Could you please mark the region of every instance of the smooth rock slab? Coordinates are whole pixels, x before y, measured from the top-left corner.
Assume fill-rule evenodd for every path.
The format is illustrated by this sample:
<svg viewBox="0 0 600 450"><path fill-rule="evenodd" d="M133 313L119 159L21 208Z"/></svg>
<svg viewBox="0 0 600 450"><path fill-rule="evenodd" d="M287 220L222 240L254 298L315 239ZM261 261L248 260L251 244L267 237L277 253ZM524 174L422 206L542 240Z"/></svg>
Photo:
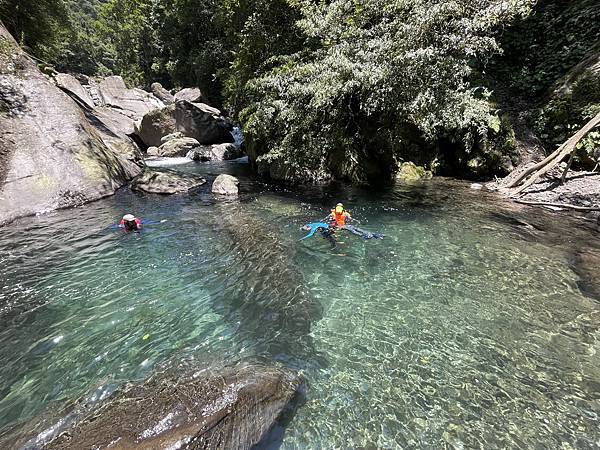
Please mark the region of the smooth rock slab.
<svg viewBox="0 0 600 450"><path fill-rule="evenodd" d="M177 378L157 380L153 379L141 386L131 386L116 394L103 405L90 413L49 443L47 449L87 449L96 448L127 449L164 449L169 448L214 449L249 449L261 441L276 423L282 414L292 405L302 385L302 380L294 373L286 369L253 365L247 365L198 373L186 379Z"/></svg>
<svg viewBox="0 0 600 450"><path fill-rule="evenodd" d="M214 194L232 196L237 196L239 191L239 182L237 178L233 176L225 174L222 174L217 177L213 183L212 187L212 191Z"/></svg>
<svg viewBox="0 0 600 450"><path fill-rule="evenodd" d="M147 168L141 175L134 179L131 185L131 189L148 193L171 194L186 192L202 185L207 181L203 178L196 175L179 172L167 169L151 169Z"/></svg>

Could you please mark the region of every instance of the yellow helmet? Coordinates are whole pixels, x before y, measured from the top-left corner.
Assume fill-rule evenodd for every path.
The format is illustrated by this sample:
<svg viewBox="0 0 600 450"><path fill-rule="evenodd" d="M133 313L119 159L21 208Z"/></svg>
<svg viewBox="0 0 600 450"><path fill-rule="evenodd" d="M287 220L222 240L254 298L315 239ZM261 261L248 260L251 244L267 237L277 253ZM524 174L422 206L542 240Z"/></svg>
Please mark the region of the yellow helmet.
<svg viewBox="0 0 600 450"><path fill-rule="evenodd" d="M344 207L342 203L338 203L335 208L335 212L339 214L343 213L344 211Z"/></svg>

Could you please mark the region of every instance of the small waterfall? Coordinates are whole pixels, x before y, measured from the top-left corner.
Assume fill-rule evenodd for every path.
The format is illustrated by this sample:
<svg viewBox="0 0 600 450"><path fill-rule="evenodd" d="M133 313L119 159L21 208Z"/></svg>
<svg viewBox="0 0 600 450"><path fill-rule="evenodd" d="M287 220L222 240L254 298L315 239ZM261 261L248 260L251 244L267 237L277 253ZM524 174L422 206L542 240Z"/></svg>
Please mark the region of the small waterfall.
<svg viewBox="0 0 600 450"><path fill-rule="evenodd" d="M243 134L240 128L241 127L234 127L232 131L230 132L234 140L234 145L239 149L244 141L244 139Z"/></svg>

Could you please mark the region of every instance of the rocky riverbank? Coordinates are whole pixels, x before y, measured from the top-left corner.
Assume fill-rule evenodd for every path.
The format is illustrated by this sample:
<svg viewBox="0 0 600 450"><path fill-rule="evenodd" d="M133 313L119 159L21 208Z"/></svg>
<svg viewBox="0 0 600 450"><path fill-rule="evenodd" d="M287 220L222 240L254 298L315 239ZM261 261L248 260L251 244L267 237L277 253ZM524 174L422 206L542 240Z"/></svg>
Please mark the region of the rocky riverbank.
<svg viewBox="0 0 600 450"><path fill-rule="evenodd" d="M186 88L173 94L157 83L152 84L152 92L128 88L120 76L112 76L100 79L64 73L42 74L33 60L22 50L5 28L0 25L0 225L19 217L47 212L55 209L76 206L110 195L145 171L145 156L181 156L198 161L234 159L244 155L239 145L234 145L233 124L219 110L204 103L205 99L198 88ZM159 178L147 173L135 186L148 192L165 193L180 192L184 186L199 184L180 181L180 177L164 172ZM149 180L162 180L149 186Z"/></svg>

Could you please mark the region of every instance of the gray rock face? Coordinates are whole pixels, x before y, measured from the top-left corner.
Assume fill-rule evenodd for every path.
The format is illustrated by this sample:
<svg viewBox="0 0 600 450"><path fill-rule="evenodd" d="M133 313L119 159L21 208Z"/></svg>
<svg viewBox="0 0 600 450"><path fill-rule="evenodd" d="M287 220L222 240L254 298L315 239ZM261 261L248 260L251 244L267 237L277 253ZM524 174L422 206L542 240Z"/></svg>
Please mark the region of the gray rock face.
<svg viewBox="0 0 600 450"><path fill-rule="evenodd" d="M160 146L162 138L178 131L184 136L194 138L204 145L217 143L232 142L233 138L230 132L231 126L221 114L219 110L204 104L194 103L179 99L175 104L154 110L144 115L137 134L147 146Z"/></svg>
<svg viewBox="0 0 600 450"><path fill-rule="evenodd" d="M167 169L151 169L147 168L141 175L134 179L131 185L131 189L150 193L167 194L173 194L182 192L186 192L191 189L202 185L207 181L199 176L179 172Z"/></svg>
<svg viewBox="0 0 600 450"><path fill-rule="evenodd" d="M74 96L80 101L89 107L93 109L95 105L87 90L83 88L83 87L77 78L69 74L58 73L54 78L57 86L66 91Z"/></svg>
<svg viewBox="0 0 600 450"><path fill-rule="evenodd" d="M141 171L141 156L132 142L115 132L98 117L87 117L75 102L40 73L35 63L22 53L16 43L4 28L0 26L0 114L0 224L24 216L81 204L112 194Z"/></svg>
<svg viewBox="0 0 600 450"><path fill-rule="evenodd" d="M182 138L185 136L180 132L175 132L162 137L161 139L161 143L165 143L173 139Z"/></svg>
<svg viewBox="0 0 600 450"><path fill-rule="evenodd" d="M151 90L154 95L166 105L171 104L175 102L175 97L159 83L157 81L151 85Z"/></svg>
<svg viewBox="0 0 600 450"><path fill-rule="evenodd" d="M176 101L177 100L185 100L192 103L207 103L199 88L184 88L176 93L174 97Z"/></svg>
<svg viewBox="0 0 600 450"><path fill-rule="evenodd" d="M127 386L114 394L96 409L80 413L73 424L47 433L43 433L25 443L16 441L13 447L42 448L53 450L104 448L133 449L234 449L239 450L250 449L265 438L284 413L294 408L303 383L296 374L286 369L256 365L240 365L235 367L208 370L189 376L154 377L142 384Z"/></svg>
<svg viewBox="0 0 600 450"><path fill-rule="evenodd" d="M169 106L154 110L144 115L139 128L138 134L144 143L149 146L159 146L162 144L161 139L164 136L174 133L176 130L176 124L174 115L175 109L175 105L167 105Z"/></svg>
<svg viewBox="0 0 600 450"><path fill-rule="evenodd" d="M98 87L105 104L112 107L120 109L126 115L134 119L142 117L145 114L156 108L163 106L162 102L152 95L140 89L128 89L120 76L111 76L102 80Z"/></svg>
<svg viewBox="0 0 600 450"><path fill-rule="evenodd" d="M177 138L169 140L160 146L158 152L158 156L171 157L175 157L186 156L189 152L194 150L200 147L199 143L196 139L192 138Z"/></svg>
<svg viewBox="0 0 600 450"><path fill-rule="evenodd" d="M238 187L239 183L238 179L230 175L222 174L217 177L213 183L212 187L212 191L214 194L232 196L237 196L239 191Z"/></svg>
<svg viewBox="0 0 600 450"><path fill-rule="evenodd" d="M240 158L243 154L242 150L230 143L225 143L223 144L214 144L210 146L202 146L198 149L194 150L187 155L188 158L197 161L222 161Z"/></svg>
<svg viewBox="0 0 600 450"><path fill-rule="evenodd" d="M147 155L150 156L160 156L159 153L159 148L154 146L147 148Z"/></svg>
<svg viewBox="0 0 600 450"><path fill-rule="evenodd" d="M177 130L182 132L186 136L195 138L202 144L215 144L229 142L234 142L230 132L232 128L230 124L224 119L219 110L202 103L192 103L185 100L177 100L174 115Z"/></svg>

